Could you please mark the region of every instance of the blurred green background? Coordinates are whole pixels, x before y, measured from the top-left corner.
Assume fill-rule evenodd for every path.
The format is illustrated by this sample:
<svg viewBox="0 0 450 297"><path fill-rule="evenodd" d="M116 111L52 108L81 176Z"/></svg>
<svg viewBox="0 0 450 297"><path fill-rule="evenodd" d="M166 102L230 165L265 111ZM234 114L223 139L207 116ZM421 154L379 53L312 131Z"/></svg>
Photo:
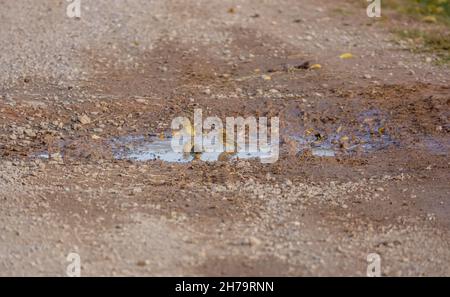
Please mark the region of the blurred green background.
<svg viewBox="0 0 450 297"><path fill-rule="evenodd" d="M430 21L434 19L441 22L442 21L450 23L450 0L382 0L382 4L385 4L390 7L396 9L401 12L423 17L428 16Z"/></svg>

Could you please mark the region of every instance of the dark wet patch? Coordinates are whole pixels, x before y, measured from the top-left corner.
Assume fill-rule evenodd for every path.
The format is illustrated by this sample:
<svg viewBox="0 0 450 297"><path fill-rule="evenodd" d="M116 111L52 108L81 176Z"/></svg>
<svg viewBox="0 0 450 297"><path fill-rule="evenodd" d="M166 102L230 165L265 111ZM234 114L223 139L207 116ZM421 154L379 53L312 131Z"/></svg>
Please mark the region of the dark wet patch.
<svg viewBox="0 0 450 297"><path fill-rule="evenodd" d="M450 140L448 139L439 139L435 137L430 136L426 136L422 138L421 138L419 142L418 142L413 146L419 149L423 149L430 153L434 155L442 156L446 156L449 155L450 149Z"/></svg>
<svg viewBox="0 0 450 297"><path fill-rule="evenodd" d="M357 153L369 153L389 148L393 146L397 146L398 142L389 134L385 127L387 117L380 111L375 109L371 109L360 113L357 117L357 126L353 128L332 127L333 133L329 133L318 130L311 129L299 134L290 135L290 138L298 142L299 152L310 151L312 155L320 157L334 157L337 155L349 155Z"/></svg>

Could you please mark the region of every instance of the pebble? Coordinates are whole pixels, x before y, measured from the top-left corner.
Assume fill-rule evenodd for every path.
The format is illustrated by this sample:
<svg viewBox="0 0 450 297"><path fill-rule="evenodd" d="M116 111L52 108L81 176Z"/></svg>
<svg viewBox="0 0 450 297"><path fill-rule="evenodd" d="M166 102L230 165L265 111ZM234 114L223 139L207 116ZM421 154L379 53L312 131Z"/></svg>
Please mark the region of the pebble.
<svg viewBox="0 0 450 297"><path fill-rule="evenodd" d="M142 193L142 188L138 187L135 187L134 189L133 187L132 194L137 194Z"/></svg>
<svg viewBox="0 0 450 297"><path fill-rule="evenodd" d="M82 115L78 117L78 121L83 125L86 125L91 123L91 119L86 115Z"/></svg>
<svg viewBox="0 0 450 297"><path fill-rule="evenodd" d="M252 246L257 246L262 244L262 241L259 239L253 236L250 236L248 239L249 244Z"/></svg>
<svg viewBox="0 0 450 297"><path fill-rule="evenodd" d="M141 260L136 263L137 265L138 266L143 267L148 265L151 263L147 260Z"/></svg>
<svg viewBox="0 0 450 297"><path fill-rule="evenodd" d="M36 135L36 133L31 129L25 129L24 131L25 135L29 136L30 137L35 137Z"/></svg>

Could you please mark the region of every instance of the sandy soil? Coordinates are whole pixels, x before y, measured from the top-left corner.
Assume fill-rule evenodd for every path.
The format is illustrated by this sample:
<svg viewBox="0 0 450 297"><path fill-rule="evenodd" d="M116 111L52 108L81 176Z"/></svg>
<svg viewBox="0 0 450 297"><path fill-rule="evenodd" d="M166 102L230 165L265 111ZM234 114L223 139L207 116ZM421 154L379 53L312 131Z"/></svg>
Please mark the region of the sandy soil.
<svg viewBox="0 0 450 297"><path fill-rule="evenodd" d="M65 276L68 253L80 253L83 275L220 276L224 275L365 276L368 253L380 254L382 275L394 276L450 275L450 162L449 158L450 68L433 64L434 55L411 54L390 32L394 26L408 26L408 22L386 11L390 18L379 20L367 18L365 8L354 1L290 0L226 1L200 0L184 1L176 0L83 1L81 19L69 19L65 14L66 4L63 0L0 1L0 276L46 275ZM281 156L275 164L262 164L257 160L194 161L185 163L118 159L111 143L121 137L169 134L172 118L192 115L195 108L201 108L205 116L280 116L281 126ZM320 158L311 149L326 143L332 147L334 156ZM321 69L304 69L305 62L322 65ZM349 51L355 57L344 60L338 56ZM133 149L133 144L124 144L125 149Z"/></svg>

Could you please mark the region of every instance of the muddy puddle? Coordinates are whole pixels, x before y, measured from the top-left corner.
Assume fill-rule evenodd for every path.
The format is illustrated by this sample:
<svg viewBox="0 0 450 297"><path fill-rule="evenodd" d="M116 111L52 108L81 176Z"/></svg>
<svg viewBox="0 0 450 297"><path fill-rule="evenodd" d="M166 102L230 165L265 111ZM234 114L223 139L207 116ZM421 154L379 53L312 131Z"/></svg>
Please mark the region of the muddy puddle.
<svg viewBox="0 0 450 297"><path fill-rule="evenodd" d="M356 132L349 136L345 133L328 135L319 133L315 135L305 136L291 135L290 138L298 143L298 150L300 153L305 152L310 152L312 156L321 157L335 157L339 155L367 154L393 147L398 146L398 142L394 140L388 135L373 134L369 133Z"/></svg>
<svg viewBox="0 0 450 297"><path fill-rule="evenodd" d="M58 158L65 158L74 152L72 148L76 147L77 157L89 155L93 152L100 151L117 160L129 160L139 162L158 160L171 163L187 163L197 159L207 162L238 160L243 159L251 159L266 160L274 156L274 150L281 155L286 153L286 142L294 143L295 151L299 154L307 153L313 156L323 158L335 158L341 156L350 156L371 153L392 148L423 150L436 155L449 155L450 141L439 139L432 136L422 136L415 142L400 142L390 135L393 131L387 131L385 128L388 117L377 109L371 109L360 113L355 119L358 125L348 125L353 128L332 127L328 130L319 130L283 131L280 139L284 140L280 143L273 143L271 147L253 152L246 150L233 153L212 152L192 153L175 152L172 148L172 137L165 135L129 135L110 138L100 143L83 142L83 146L80 146L80 141L59 144L59 153L50 154L44 150L33 154L33 158L51 159Z"/></svg>
<svg viewBox="0 0 450 297"><path fill-rule="evenodd" d="M193 161L195 158L207 162L213 162L221 160L257 159L267 159L272 156L270 152L260 150L253 152L244 151L226 154L222 152L183 153L175 152L172 147L172 139L166 137L162 139L154 136L149 137L143 136L127 136L125 137L121 137L111 140L111 145L114 157L120 160L145 161L159 160L167 162L178 163L184 163ZM275 149L275 144L271 147Z"/></svg>
<svg viewBox="0 0 450 297"><path fill-rule="evenodd" d="M298 154L307 153L313 156L323 158L334 158L340 156L350 156L358 154L368 154L394 147L401 148L411 148L420 150L424 150L435 155L448 155L450 147L449 140L445 141L434 138L430 136L422 139L414 144L401 146L398 142L385 135L378 135L362 134L358 136L353 135L349 140L346 135L337 134L329 136L315 135L302 137L295 135L288 137L296 143ZM113 138L108 140L106 145L99 146L98 149L109 150L108 154L117 160L129 160L139 162L151 161L158 160L171 163L187 163L197 159L206 162L224 161L246 159L255 159L259 160L273 157L273 153L265 151L248 152L244 151L226 154L221 152L183 153L178 153L173 150L171 145L172 139L168 138L161 139L155 136L124 136ZM31 154L33 158L47 159L64 158L68 155L62 146L59 152L50 154L46 151L41 151ZM280 148L280 156L284 153L281 143Z"/></svg>
<svg viewBox="0 0 450 297"><path fill-rule="evenodd" d="M299 150L298 148L299 153L310 152L311 155L318 157L333 157L345 155L362 154L367 154L397 145L395 141L387 137L353 136L350 138L345 135L342 136L338 135L324 136L320 136L305 137L291 136L291 139L295 140L298 144Z"/></svg>
<svg viewBox="0 0 450 297"><path fill-rule="evenodd" d="M172 163L186 163L191 162L196 159L208 162L248 159L266 160L274 156L275 146L281 146L277 143L271 144L268 150L259 150L252 152L245 150L227 154L222 152L207 152L197 153L189 152L185 153L175 152L172 147L172 138L168 137L161 138L158 136L134 135L116 137L108 140L100 146L98 143L98 150L107 150L110 155L115 159L120 160L128 160L140 162L159 160ZM297 144L297 150L300 154L306 152L316 157L331 158L341 155L347 155L361 150L367 153L385 148L394 144L390 138L381 136L373 137L363 135L357 139L357 143L353 142L349 142L346 147L342 147L342 135L333 135L329 136L315 135L311 135L302 137L297 135L292 135L288 137ZM61 144L58 152L49 154L49 151L40 151L33 154L31 157L45 159L64 158L69 155L67 148L74 145ZM84 155L82 146L78 147L78 155ZM89 145L91 152L93 143ZM280 154L284 153L279 147Z"/></svg>
<svg viewBox="0 0 450 297"><path fill-rule="evenodd" d="M297 150L299 154L307 152L316 157L331 158L341 155L350 155L357 152L366 153L384 149L397 144L391 137L386 134L376 133L374 135L373 130L354 133L350 139L343 133L339 134L325 135L320 134L305 136L293 135L289 135L288 138L297 144ZM220 152L204 152L200 154L186 153L177 153L173 151L171 144L171 138L167 138L161 139L157 137L134 136L118 137L110 141L115 159L142 161L160 160L168 162L184 163L199 159L206 162L211 162L222 160L223 154ZM235 160L242 159L259 159L270 158L272 154L260 151L254 152L244 151L230 154L227 159ZM273 153L274 148L270 149ZM279 149L282 152L281 146ZM272 145L278 145L278 143Z"/></svg>

